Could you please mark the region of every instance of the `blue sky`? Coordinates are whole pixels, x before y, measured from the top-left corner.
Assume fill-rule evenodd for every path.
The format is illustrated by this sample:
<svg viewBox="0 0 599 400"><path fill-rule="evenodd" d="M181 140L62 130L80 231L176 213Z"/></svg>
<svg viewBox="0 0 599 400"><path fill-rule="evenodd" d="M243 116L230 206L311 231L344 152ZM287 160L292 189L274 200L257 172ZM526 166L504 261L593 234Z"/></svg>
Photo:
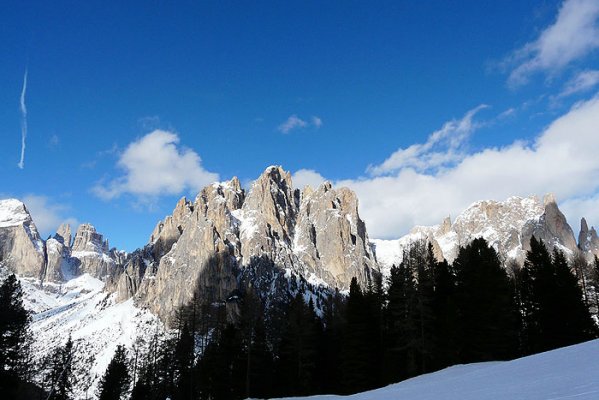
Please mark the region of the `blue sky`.
<svg viewBox="0 0 599 400"><path fill-rule="evenodd" d="M193 197L204 184L237 176L248 185L270 164L279 164L294 173L297 186L327 179L357 191L371 237L400 237L415 224L432 224L480 199L555 192L576 231L579 216L586 215L591 223L599 224L599 156L599 107L596 100L599 78L599 0L558 1L288 2L83 2L9 2L0 8L0 138L1 196L24 199L45 237L63 220L93 223L115 246L131 250L145 243L155 223L171 211L180 196ZM21 93L26 110L27 134L23 169L19 168L23 115ZM23 94L25 70L28 84Z"/></svg>

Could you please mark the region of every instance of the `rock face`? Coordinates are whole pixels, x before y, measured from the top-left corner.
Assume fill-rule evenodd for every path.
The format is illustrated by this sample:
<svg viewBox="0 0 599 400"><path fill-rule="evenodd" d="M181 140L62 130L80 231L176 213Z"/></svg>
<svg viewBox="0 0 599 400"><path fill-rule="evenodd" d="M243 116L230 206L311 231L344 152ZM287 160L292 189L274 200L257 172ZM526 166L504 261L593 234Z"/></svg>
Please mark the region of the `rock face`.
<svg viewBox="0 0 599 400"><path fill-rule="evenodd" d="M158 226L151 238L150 246L162 237L174 242L159 260L154 273L146 273L140 284L136 296L138 300L163 318L172 314L173 309L188 302L198 292L212 299L222 299L236 289L238 276L244 275L244 269L269 260L276 270L301 275L311 283L347 289L354 275L363 286L380 272L369 246L365 225L358 215L358 202L354 193L347 189L334 190L329 182L322 185L315 191L307 187L303 193L293 188L290 174L279 167L269 167L253 184L247 196L236 177L227 182L210 185L200 192L192 205L182 199L177 205L173 214ZM124 281L119 283L124 295L130 289Z"/></svg>
<svg viewBox="0 0 599 400"><path fill-rule="evenodd" d="M32 220L31 216L23 203L15 199L9 199L5 200L0 200L0 262L19 275L40 278L45 266L45 254L44 243L41 239L35 225Z"/></svg>
<svg viewBox="0 0 599 400"><path fill-rule="evenodd" d="M193 205L184 196L178 202L171 216L167 216L164 220L159 222L154 229L150 238L150 243L153 247L154 257L160 258L169 251L174 243L178 240L189 217L193 211Z"/></svg>
<svg viewBox="0 0 599 400"><path fill-rule="evenodd" d="M63 243L58 237L63 238L57 234L56 236L47 240L46 245L47 259L44 276L44 281L57 282L63 281L72 276L75 276L70 261L70 248Z"/></svg>
<svg viewBox="0 0 599 400"><path fill-rule="evenodd" d="M293 250L303 267L302 273L309 279L313 277L318 281L322 281L342 289L348 289L351 278L355 276L363 284L367 283L372 277L372 271L379 270L370 248L365 225L358 215L358 200L354 192L346 188L335 190L330 183L326 182L319 186L316 191L312 191L308 188L302 194L293 244Z"/></svg>
<svg viewBox="0 0 599 400"><path fill-rule="evenodd" d="M108 241L105 241L102 235L96 232L96 229L90 224L81 224L77 230L71 250L71 256L74 260L78 273L88 273L93 276L99 278L104 279L114 273L116 269L116 262L110 255Z"/></svg>
<svg viewBox="0 0 599 400"><path fill-rule="evenodd" d="M71 247L72 236L71 231L71 227L68 223L64 223L59 226L59 227L54 238L64 245L69 248Z"/></svg>
<svg viewBox="0 0 599 400"><path fill-rule="evenodd" d="M419 239L431 241L436 249L436 256L441 256L451 262L457 255L459 247L467 244L477 237L483 237L505 258L523 262L532 236L543 240L550 250L556 247L570 255L574 254L577 248L573 232L557 205L552 195L546 195L542 203L535 195L527 198L511 197L504 202L492 201L481 201L473 204L455 219L453 225L447 218L442 224L430 227L417 227L408 235L396 241L375 241L375 246L383 251L380 256L377 249L377 257L383 261L384 267L388 269L389 263L401 263L401 249L405 248L412 241Z"/></svg>
<svg viewBox="0 0 599 400"><path fill-rule="evenodd" d="M531 237L534 236L538 239L542 239L550 248L557 247L567 253L572 254L576 251L577 245L573 231L569 225L564 215L559 209L553 195L549 194L544 197L544 212L538 220L529 221L523 230L523 239L526 239L522 244L524 250L530 250L529 243Z"/></svg>
<svg viewBox="0 0 599 400"><path fill-rule="evenodd" d="M236 279L231 266L236 257L240 257L237 222L231 213L240 208L244 197L237 178L229 182L211 185L203 189L197 196L193 206L193 211L187 220L180 237L165 256L161 258L155 275L146 275L139 289L139 299L155 313L165 320L171 315L174 309L189 302L200 284L204 295L209 295L215 298L222 298L235 289Z"/></svg>
<svg viewBox="0 0 599 400"><path fill-rule="evenodd" d="M579 235L578 245L580 250L588 254L590 259L594 256L599 256L599 238L596 231L594 227L589 228L586 219L582 217L581 224L581 229Z"/></svg>

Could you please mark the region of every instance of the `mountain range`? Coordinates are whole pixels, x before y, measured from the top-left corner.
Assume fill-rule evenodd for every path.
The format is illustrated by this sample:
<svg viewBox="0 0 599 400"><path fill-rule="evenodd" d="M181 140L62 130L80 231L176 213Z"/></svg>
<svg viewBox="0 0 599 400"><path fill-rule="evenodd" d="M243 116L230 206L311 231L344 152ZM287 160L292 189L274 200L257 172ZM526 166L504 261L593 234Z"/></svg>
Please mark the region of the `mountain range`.
<svg viewBox="0 0 599 400"><path fill-rule="evenodd" d="M582 220L578 240L552 195L546 195L544 199L512 197L504 201L485 200L474 203L452 221L449 217L436 226L417 226L408 234L396 240L369 239L365 222L359 216L358 197L348 188L336 188L327 182L314 189L308 186L301 190L293 187L290 173L277 166L271 166L245 191L237 178L207 186L192 200L180 198L171 214L157 223L145 246L130 253L111 248L107 240L89 223L79 225L74 235L69 225L61 225L52 237L43 241L25 204L15 199L0 200L0 273L17 273L24 288L27 307L34 313L32 327L36 339L35 348L40 356L62 342L70 333L83 351L79 351L81 366L93 356L92 368L79 373L82 384L78 397L85 397L84 388L93 389L119 343L133 347L137 338L171 325L177 309L201 294L211 301L226 301L230 313L235 314L235 296L241 280L251 281L267 304L288 298L301 291L318 305L321 298L335 289L346 292L354 276L363 288L379 276L387 276L392 265L401 262L403 250L413 241L423 239L432 243L436 258L453 261L460 247L479 237L485 238L505 260L524 261L531 236L541 239L551 248L557 247L571 257L580 252L591 258L599 254L599 239L595 230Z"/></svg>

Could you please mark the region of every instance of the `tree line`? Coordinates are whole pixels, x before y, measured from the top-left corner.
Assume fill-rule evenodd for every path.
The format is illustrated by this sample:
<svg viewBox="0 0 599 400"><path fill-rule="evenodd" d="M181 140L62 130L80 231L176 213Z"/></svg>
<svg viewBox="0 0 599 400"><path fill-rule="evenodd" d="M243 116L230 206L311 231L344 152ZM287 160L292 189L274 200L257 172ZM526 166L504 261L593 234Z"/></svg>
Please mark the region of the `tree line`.
<svg viewBox="0 0 599 400"><path fill-rule="evenodd" d="M230 399L302 396L324 393L347 394L368 390L457 364L496 360L507 360L597 338L597 327L590 314L599 304L598 293L593 289L599 286L599 259L583 267L576 257L570 263L558 248L550 252L543 242L532 237L524 264L503 263L497 252L482 238L460 248L453 263L436 260L430 243L415 241L404 251L402 263L392 267L386 282L375 278L364 288L353 279L348 293L331 292L323 299L315 297L312 292L300 290L283 302L276 304L266 302L250 283L246 282L235 296L235 305L199 295L176 313L173 334L142 338L146 343L127 350L120 345L100 382L96 394L99 399ZM21 388L30 381L26 366L30 361L26 346L21 346L22 355L15 355L15 342L30 340L27 331L28 315L21 305L2 318L1 337L13 339L0 342L1 387L17 387L6 382L18 382ZM65 346L58 349L46 373L44 393L52 399L68 399L72 388L70 364L73 349L70 338ZM11 309L2 305L19 303L20 287L16 279L9 277L0 287L0 313ZM24 328L5 324L10 320L19 322ZM16 293L5 299L5 292Z"/></svg>

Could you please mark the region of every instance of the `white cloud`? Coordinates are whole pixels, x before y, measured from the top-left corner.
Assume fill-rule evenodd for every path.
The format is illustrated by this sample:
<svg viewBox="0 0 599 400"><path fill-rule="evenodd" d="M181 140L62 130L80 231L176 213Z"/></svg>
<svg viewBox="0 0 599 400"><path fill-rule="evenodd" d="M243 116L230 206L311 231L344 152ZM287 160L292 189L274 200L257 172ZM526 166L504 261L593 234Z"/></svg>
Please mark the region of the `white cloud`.
<svg viewBox="0 0 599 400"><path fill-rule="evenodd" d="M113 199L125 193L132 194L143 200L143 196L153 197L165 194L170 195L178 194L186 190L199 191L202 187L219 179L218 174L205 170L201 164L201 158L195 151L179 146L179 137L176 133L160 130L155 130L128 145L124 152L120 155L117 166L124 171L124 175L105 184L98 184L92 189L95 194L104 199Z"/></svg>
<svg viewBox="0 0 599 400"><path fill-rule="evenodd" d="M295 114L290 116L287 120L278 126L278 130L283 133L286 134L290 132L295 129L301 128L305 128L308 124L307 122L301 119L296 115Z"/></svg>
<svg viewBox="0 0 599 400"><path fill-rule="evenodd" d="M442 128L434 132L430 135L425 143L412 145L404 149L400 148L389 157L382 164L368 167L368 172L373 175L381 175L397 171L403 168L412 167L420 171L441 167L461 160L465 155L461 147L470 134L481 125L473 121L473 117L481 110L489 106L483 104L469 111L459 120L454 119L445 123Z"/></svg>
<svg viewBox="0 0 599 400"><path fill-rule="evenodd" d="M312 116L309 121L303 119L299 117L295 114L289 116L286 121L285 121L277 127L277 130L284 134L287 134L294 130L306 128L311 127L318 129L322 126L323 122L321 118L317 116Z"/></svg>
<svg viewBox="0 0 599 400"><path fill-rule="evenodd" d="M579 73L571 79L566 83L563 90L560 94L560 97L568 96L574 94L586 91L591 89L596 86L599 82L599 70L587 70Z"/></svg>
<svg viewBox="0 0 599 400"><path fill-rule="evenodd" d="M44 238L56 232L56 229L63 223L67 223L71 224L72 229L76 229L78 225L77 220L73 217L68 217L64 215L69 211L68 207L61 204L53 203L48 197L44 196L30 194L25 196L21 199L29 211L35 224L39 231L41 236Z"/></svg>
<svg viewBox="0 0 599 400"><path fill-rule="evenodd" d="M542 195L552 191L572 216L579 218L573 211L580 203L576 199L587 198L585 210L599 209L599 200L595 194L599 189L599 100L597 95L590 100L577 104L567 113L555 121L531 143L517 141L508 146L489 148L466 156L456 165L434 171L419 171L414 166L418 162L411 162L391 175L338 181L335 186L348 186L356 192L360 200L360 211L367 224L370 236L385 238L398 237L406 233L415 225L426 225L438 223L447 215L457 215L473 202L482 199L493 199L502 200L513 195L528 196L532 194ZM591 216L598 215L596 210Z"/></svg>
<svg viewBox="0 0 599 400"><path fill-rule="evenodd" d="M510 56L506 63L516 65L510 74L508 82L513 86L524 85L532 74L543 71L553 73L562 69L574 61L580 59L599 47L599 2L595 0L565 0L560 8L555 22L544 30L536 40L525 45Z"/></svg>
<svg viewBox="0 0 599 400"><path fill-rule="evenodd" d="M307 184L313 188L317 188L322 183L326 180L322 175L315 171L311 169L301 169L292 174L292 180L294 188L303 189Z"/></svg>
<svg viewBox="0 0 599 400"><path fill-rule="evenodd" d="M312 125L317 129L321 127L323 123L321 118L317 116L312 116L311 118L312 122Z"/></svg>

